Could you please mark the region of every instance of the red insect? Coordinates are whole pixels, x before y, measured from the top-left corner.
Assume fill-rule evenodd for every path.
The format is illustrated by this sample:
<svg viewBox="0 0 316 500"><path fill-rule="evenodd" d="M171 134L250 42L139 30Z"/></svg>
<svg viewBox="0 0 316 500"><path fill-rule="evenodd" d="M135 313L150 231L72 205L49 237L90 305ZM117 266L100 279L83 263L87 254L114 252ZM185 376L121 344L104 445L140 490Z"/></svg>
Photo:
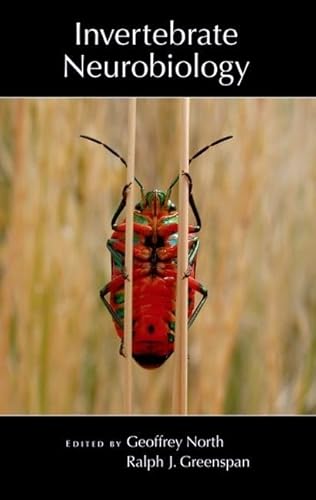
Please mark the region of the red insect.
<svg viewBox="0 0 316 500"><path fill-rule="evenodd" d="M176 291L178 232L178 213L174 204L170 199L172 189L179 180L177 176L166 192L158 190L145 193L142 185L136 177L135 179L141 190L141 201L135 206L134 215L133 287L133 330L132 351L134 360L143 367L150 369L156 368L163 364L174 351L175 331ZM124 186L121 201L111 221L113 232L111 237L107 242L107 247L111 254L112 280L100 290L100 297L111 315L118 335L121 339L120 353L124 355L124 334L123 330L124 316L124 282L127 277L125 270L125 237L126 227L125 220L117 221L126 204L127 190L129 186ZM207 290L195 277L199 240L197 234L201 228L201 220L193 198L191 176L185 174L189 184L189 203L196 222L189 225L188 246L188 254L189 268L185 276L188 280L188 326L190 327L196 318L207 298ZM232 137L227 136L203 148L190 158L190 162L209 148ZM125 160L106 144L87 136L81 136L103 146L119 158L127 166ZM195 295L197 291L202 297L195 308ZM105 298L110 292L110 302Z"/></svg>

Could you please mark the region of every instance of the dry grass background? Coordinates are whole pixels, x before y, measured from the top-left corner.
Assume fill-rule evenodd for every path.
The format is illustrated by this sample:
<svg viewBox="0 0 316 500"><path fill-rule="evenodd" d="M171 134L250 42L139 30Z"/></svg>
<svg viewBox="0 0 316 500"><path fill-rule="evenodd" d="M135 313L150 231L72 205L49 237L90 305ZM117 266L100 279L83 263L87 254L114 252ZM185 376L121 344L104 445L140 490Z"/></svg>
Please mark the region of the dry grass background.
<svg viewBox="0 0 316 500"><path fill-rule="evenodd" d="M241 413L245 414L316 413L316 143L314 137L316 125L316 100L222 100L191 100L191 152L226 134L234 134L234 139L211 150L191 165L195 196L203 221L197 275L210 291L209 299L189 334L189 412L196 414ZM99 298L98 291L110 277L110 257L105 248L106 239L111 235L110 219L120 199L126 173L120 162L98 146L79 139L81 132L103 140L127 156L127 102L123 100L0 100L0 413L122 413L122 358L118 355L119 342L110 319ZM167 188L177 171L176 100L146 100L138 101L137 174L147 189ZM136 413L169 413L171 409L173 362L172 358L161 368L153 372L144 371L134 363Z"/></svg>

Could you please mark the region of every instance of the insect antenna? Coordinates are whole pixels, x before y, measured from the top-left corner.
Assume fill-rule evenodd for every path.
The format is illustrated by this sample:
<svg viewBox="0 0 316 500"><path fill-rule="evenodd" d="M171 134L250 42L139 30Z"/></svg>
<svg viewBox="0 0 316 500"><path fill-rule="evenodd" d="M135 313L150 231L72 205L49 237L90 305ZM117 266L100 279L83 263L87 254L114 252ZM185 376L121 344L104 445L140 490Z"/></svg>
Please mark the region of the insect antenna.
<svg viewBox="0 0 316 500"><path fill-rule="evenodd" d="M100 145L101 145L115 156L120 159L120 160L124 165L127 169L127 164L126 160L122 157L112 148L106 144L96 139L86 135L80 135L80 137L91 141ZM134 176L135 182L139 185L141 192L142 197L144 197L144 190L143 186L139 180L135 177Z"/></svg>
<svg viewBox="0 0 316 500"><path fill-rule="evenodd" d="M189 164L195 159L209 149L209 148L218 144L232 138L234 136L230 135L229 135L215 141L210 144L205 146L196 152L189 160Z"/></svg>
<svg viewBox="0 0 316 500"><path fill-rule="evenodd" d="M230 139L234 136L230 135L229 135L215 141L205 146L196 152L189 160L190 165L192 161L205 152L211 147ZM177 183L179 179L179 176L177 176L170 185L167 191L166 198L166 203L170 197L172 189Z"/></svg>

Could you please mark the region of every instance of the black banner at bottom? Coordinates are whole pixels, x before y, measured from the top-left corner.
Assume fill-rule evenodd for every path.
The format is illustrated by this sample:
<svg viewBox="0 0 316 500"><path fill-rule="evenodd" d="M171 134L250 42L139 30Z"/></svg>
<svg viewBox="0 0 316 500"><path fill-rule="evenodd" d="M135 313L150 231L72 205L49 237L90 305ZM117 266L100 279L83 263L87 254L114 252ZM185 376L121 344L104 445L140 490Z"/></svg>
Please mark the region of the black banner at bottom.
<svg viewBox="0 0 316 500"><path fill-rule="evenodd" d="M78 470L86 473L97 465L105 471L108 478L133 474L138 477L144 473L152 478L164 474L175 477L179 475L226 479L238 476L245 479L253 474L268 478L273 475L280 478L291 473L300 474L311 479L314 470L313 453L316 447L316 416L190 416L184 417L168 416L4 416L0 418L1 461L3 472L20 469L30 463L35 471L42 464L54 463L54 470L75 465Z"/></svg>

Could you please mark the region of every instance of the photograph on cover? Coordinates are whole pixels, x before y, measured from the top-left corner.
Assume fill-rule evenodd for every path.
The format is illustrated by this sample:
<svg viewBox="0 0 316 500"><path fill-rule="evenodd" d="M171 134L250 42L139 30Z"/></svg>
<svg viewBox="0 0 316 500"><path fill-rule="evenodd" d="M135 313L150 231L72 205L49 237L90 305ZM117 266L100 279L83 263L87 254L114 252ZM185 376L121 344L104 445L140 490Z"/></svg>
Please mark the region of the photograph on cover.
<svg viewBox="0 0 316 500"><path fill-rule="evenodd" d="M216 140L229 136L234 137L203 152L190 165L195 210L190 208L190 225L201 225L201 230L191 234L189 249L199 290L194 290L195 307L202 301L202 306L189 330L188 345L188 413L197 415L238 414L311 414L316 412L316 362L315 339L316 317L316 243L315 228L316 206L316 101L309 99L192 99L190 103L190 157ZM120 353L120 322L124 316L124 278L118 286L112 282L119 274L124 275L122 232L113 234L111 221L119 224L124 220L125 210L121 203L126 177L125 162L128 148L127 99L1 99L0 107L0 414L122 414L124 387L122 374L126 360ZM135 282L133 321L135 338L149 335L152 339L165 328L169 347L168 355L155 366L152 350L135 353L133 364L133 409L136 414L171 414L174 385L174 281L163 281L168 266L176 270L177 231L152 239L147 235L158 222L149 210L160 210L158 218L170 215L177 224L178 185L173 183L178 173L178 99L138 99L137 103L135 217L141 229L134 234L134 249L145 262L140 269L154 268ZM167 266L161 264L163 252L172 252ZM99 294L101 289L109 293L102 304ZM106 144L111 150L80 135L89 137Z"/></svg>

